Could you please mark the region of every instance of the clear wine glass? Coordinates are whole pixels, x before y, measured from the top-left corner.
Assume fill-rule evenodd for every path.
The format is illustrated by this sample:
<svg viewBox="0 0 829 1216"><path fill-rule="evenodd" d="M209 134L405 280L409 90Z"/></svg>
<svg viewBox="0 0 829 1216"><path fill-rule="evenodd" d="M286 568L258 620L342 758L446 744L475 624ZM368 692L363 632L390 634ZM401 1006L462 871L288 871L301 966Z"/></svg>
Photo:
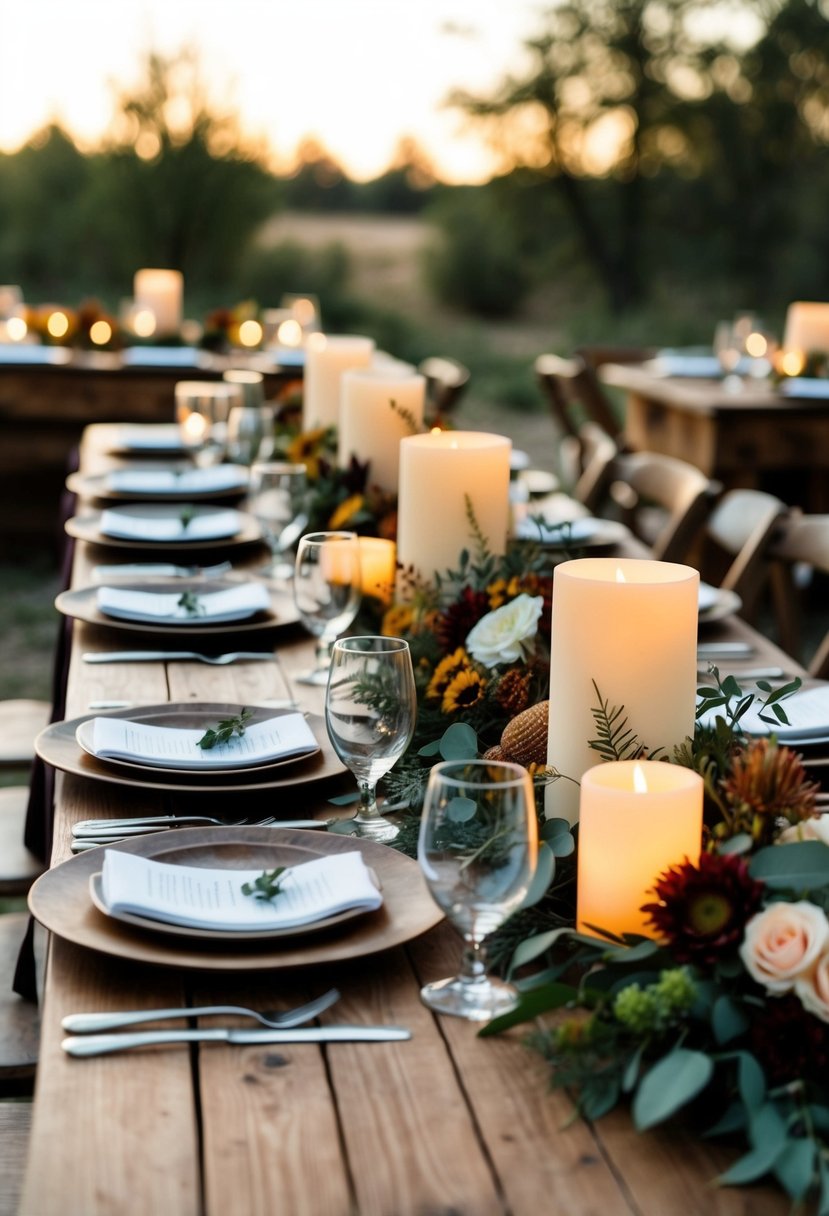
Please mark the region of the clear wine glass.
<svg viewBox="0 0 829 1216"><path fill-rule="evenodd" d="M260 456L266 457L273 449L274 412L270 406L233 405L228 412L226 428L226 440L228 456L239 464L250 465Z"/></svg>
<svg viewBox="0 0 829 1216"><path fill-rule="evenodd" d="M737 370L741 361L743 350L742 340L732 321L719 321L716 326L714 338L714 350L720 365L723 375L723 385L726 391L735 393L740 391L742 387L742 380Z"/></svg>
<svg viewBox="0 0 829 1216"><path fill-rule="evenodd" d="M514 763L479 761L441 761L430 771L420 829L418 859L432 896L466 943L459 976L428 984L421 991L422 1000L435 1011L484 1022L515 1007L517 994L511 985L487 976L483 941L518 908L528 891L535 867L537 854L537 821L531 780L526 769Z"/></svg>
<svg viewBox="0 0 829 1216"><path fill-rule="evenodd" d="M198 467L208 467L221 461L224 449L216 432L216 409L212 383L192 381L178 381L174 389L176 418L183 446L187 450Z"/></svg>
<svg viewBox="0 0 829 1216"><path fill-rule="evenodd" d="M410 651L406 640L377 636L357 636L334 643L325 706L326 725L333 749L356 777L360 791L360 805L356 817L341 823L338 828L377 841L389 841L397 835L399 829L377 810L376 785L406 750L412 738L416 719L416 693Z"/></svg>
<svg viewBox="0 0 829 1216"><path fill-rule="evenodd" d="M312 670L296 677L297 682L322 686L327 685L333 642L355 619L361 600L361 577L358 539L356 533L343 531L311 532L301 538L297 551L293 583L294 598L302 624L317 638L316 665Z"/></svg>
<svg viewBox="0 0 829 1216"><path fill-rule="evenodd" d="M308 522L306 498L307 491L306 468L304 464L269 461L256 461L251 465L247 503L248 509L258 522L271 552L271 562L260 572L273 579L291 579L294 572L294 562L286 560L286 555L296 544Z"/></svg>

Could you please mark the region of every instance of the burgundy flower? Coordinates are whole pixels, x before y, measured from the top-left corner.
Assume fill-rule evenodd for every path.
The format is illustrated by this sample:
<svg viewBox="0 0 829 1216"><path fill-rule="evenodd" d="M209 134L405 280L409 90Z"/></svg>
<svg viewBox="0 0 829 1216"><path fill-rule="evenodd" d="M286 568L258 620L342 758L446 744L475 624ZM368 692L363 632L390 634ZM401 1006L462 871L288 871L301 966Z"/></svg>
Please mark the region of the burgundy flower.
<svg viewBox="0 0 829 1216"><path fill-rule="evenodd" d="M697 866L688 861L669 869L657 879L653 889L659 900L643 906L659 936L671 949L677 962L711 965L741 941L746 922L760 907L763 885L750 877L746 862L737 855L722 855L702 853Z"/></svg>
<svg viewBox="0 0 829 1216"><path fill-rule="evenodd" d="M440 643L442 652L450 652L465 645L466 639L471 629L490 610L488 597L485 592L465 587L457 600L441 613L435 627L435 632Z"/></svg>
<svg viewBox="0 0 829 1216"><path fill-rule="evenodd" d="M785 1084L797 1078L812 1077L825 1083L829 1075L829 1027L806 1011L797 996L789 994L767 1000L753 1012L749 1034L750 1048L763 1067L768 1081L773 1086Z"/></svg>

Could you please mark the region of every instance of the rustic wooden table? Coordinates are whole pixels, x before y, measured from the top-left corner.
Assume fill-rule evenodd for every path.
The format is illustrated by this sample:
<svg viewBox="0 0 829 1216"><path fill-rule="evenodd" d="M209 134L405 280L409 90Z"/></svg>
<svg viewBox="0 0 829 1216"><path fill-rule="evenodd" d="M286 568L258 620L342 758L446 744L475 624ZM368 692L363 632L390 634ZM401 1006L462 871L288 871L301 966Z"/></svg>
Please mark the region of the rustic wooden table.
<svg viewBox="0 0 829 1216"><path fill-rule="evenodd" d="M768 489L794 504L812 511L829 511L829 398L810 400L782 397L770 383L747 380L736 394L727 392L721 381L660 375L646 365L605 364L599 372L604 383L626 392L625 436L632 449L654 451L687 460L728 487L751 487Z"/></svg>
<svg viewBox="0 0 829 1216"><path fill-rule="evenodd" d="M594 1126L575 1120L566 1094L550 1091L545 1064L523 1044L523 1032L480 1041L472 1024L434 1016L419 1002L419 986L455 970L461 943L444 923L404 947L343 965L291 972L198 973L121 961L51 936L45 976L42 1041L22 1216L237 1216L282 1214L388 1216L438 1214L538 1216L539 1212L616 1216L782 1216L789 1205L770 1189L718 1190L709 1185L731 1158L727 1152L674 1129L638 1136L625 1112L616 1112ZM225 1002L267 1007L295 1004L335 984L343 999L323 1020L401 1023L413 1031L411 1042L318 1046L166 1048L82 1060L70 1059L61 1051L61 1019L67 1012ZM105 697L145 703L189 699L245 703L285 695L285 679L310 658L310 642L288 634L273 661L212 668L193 663L83 664L81 651L122 645L105 631L76 622L66 716L82 715L92 699ZM53 866L69 858L71 825L80 818L157 812L177 805L175 799L64 774L58 782ZM739 622L727 621L712 636L750 638L759 649L750 662L781 662L781 655ZM90 429L83 448L83 469L100 471L103 428ZM84 585L100 552L78 545L74 584ZM285 814L328 812L313 800L285 807ZM320 693L302 688L305 705L319 711ZM245 801L237 795L228 811L244 813Z"/></svg>

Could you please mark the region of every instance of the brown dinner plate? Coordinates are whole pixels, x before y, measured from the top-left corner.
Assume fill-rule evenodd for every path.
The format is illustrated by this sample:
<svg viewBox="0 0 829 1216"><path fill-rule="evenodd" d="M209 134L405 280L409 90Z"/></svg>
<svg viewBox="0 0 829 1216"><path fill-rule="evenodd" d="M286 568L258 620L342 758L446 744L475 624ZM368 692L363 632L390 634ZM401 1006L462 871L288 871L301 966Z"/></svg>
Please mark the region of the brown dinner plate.
<svg viewBox="0 0 829 1216"><path fill-rule="evenodd" d="M239 512L239 529L234 535L198 540L179 539L170 541L131 539L110 536L103 533L100 528L101 512L95 511L72 517L65 524L66 533L74 538L102 547L127 550L133 552L144 551L176 553L239 547L263 542L260 526L252 516L244 512ZM147 518L168 518L176 509L159 503L139 503L120 508L123 512ZM199 514L222 509L203 506L197 509Z"/></svg>
<svg viewBox="0 0 829 1216"><path fill-rule="evenodd" d="M124 490L111 488L108 483L109 474L85 475L77 472L69 475L66 481L67 489L83 497L96 499L108 504L118 502L139 502L158 503L184 500L197 502L232 501L244 497L247 491L247 484L212 490L194 491L184 491L173 489L161 492L157 491ZM148 462L141 465L140 471L173 471L170 465L159 465ZM190 471L193 465L180 463L174 468Z"/></svg>
<svg viewBox="0 0 829 1216"><path fill-rule="evenodd" d="M423 934L441 921L443 915L431 898L416 861L387 846L355 837L274 828L230 827L181 829L137 837L109 847L161 861L171 860L208 867L271 868L304 851L308 858L358 849L382 886L384 902L381 908L312 935L274 937L266 941L255 941L187 939L123 923L100 912L93 904L88 884L102 863L97 849L81 853L41 875L29 892L29 907L34 917L51 932L77 945L131 961L198 970L247 971L306 966L353 960L395 947Z"/></svg>

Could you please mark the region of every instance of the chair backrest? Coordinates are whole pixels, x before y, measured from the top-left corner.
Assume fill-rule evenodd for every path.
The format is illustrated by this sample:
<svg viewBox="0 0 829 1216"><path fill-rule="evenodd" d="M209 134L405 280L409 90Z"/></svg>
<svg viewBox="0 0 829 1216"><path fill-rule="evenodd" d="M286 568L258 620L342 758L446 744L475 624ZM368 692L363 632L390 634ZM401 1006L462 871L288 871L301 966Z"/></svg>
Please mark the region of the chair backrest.
<svg viewBox="0 0 829 1216"><path fill-rule="evenodd" d="M783 521L769 549L769 555L773 562L772 572L772 587L781 647L795 657L800 657L803 646L802 617L794 568L802 564L823 575L829 575L829 514L806 515L793 510ZM827 628L808 666L809 675L829 679L829 611L826 615Z"/></svg>
<svg viewBox="0 0 829 1216"><path fill-rule="evenodd" d="M466 389L470 379L470 370L457 360L441 356L433 356L423 359L417 369L426 378L426 393L427 415L432 419L436 419L448 413L454 408Z"/></svg>
<svg viewBox="0 0 829 1216"><path fill-rule="evenodd" d="M707 578L714 562L727 563L724 573L719 570L709 577L724 589L735 592L742 601L742 615L749 620L754 617L760 596L769 576L769 550L790 510L784 501L766 492L752 489L734 489L725 493L709 516L706 527L706 548L701 570Z"/></svg>
<svg viewBox="0 0 829 1216"><path fill-rule="evenodd" d="M700 533L722 488L691 464L659 453L647 452L626 453L618 452L602 471L601 486L621 510L622 518L640 539L648 545L654 558L667 561L690 561ZM596 509L595 502L590 502L591 509Z"/></svg>
<svg viewBox="0 0 829 1216"><path fill-rule="evenodd" d="M572 496L593 512L597 512L608 495L613 477L614 463L619 453L619 449L614 439L595 423L589 421L582 424L579 430L579 439L582 469L573 489Z"/></svg>
<svg viewBox="0 0 829 1216"><path fill-rule="evenodd" d="M535 360L536 375L552 409L555 419L565 431L577 436L582 422L588 419L600 426L605 432L618 441L621 436L622 424L598 380L579 355L569 360L552 354L543 354Z"/></svg>

